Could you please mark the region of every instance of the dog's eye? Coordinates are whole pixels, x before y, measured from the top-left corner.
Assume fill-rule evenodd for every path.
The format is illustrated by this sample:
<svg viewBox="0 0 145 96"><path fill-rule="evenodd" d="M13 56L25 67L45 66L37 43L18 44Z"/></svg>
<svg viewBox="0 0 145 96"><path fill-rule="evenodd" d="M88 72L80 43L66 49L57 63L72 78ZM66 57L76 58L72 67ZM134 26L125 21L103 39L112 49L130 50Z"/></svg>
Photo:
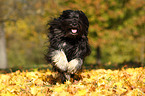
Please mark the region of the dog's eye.
<svg viewBox="0 0 145 96"><path fill-rule="evenodd" d="M69 24L73 27L77 27L78 25L78 24L74 22L74 23Z"/></svg>
<svg viewBox="0 0 145 96"><path fill-rule="evenodd" d="M79 19L75 18L74 17L74 21L77 21Z"/></svg>

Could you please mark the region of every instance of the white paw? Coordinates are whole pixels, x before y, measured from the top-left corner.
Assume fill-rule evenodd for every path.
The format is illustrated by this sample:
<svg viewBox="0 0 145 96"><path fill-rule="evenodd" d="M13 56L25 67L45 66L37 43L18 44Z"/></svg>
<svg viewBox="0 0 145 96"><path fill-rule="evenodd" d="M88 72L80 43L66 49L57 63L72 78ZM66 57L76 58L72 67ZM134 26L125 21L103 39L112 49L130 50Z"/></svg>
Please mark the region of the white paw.
<svg viewBox="0 0 145 96"><path fill-rule="evenodd" d="M68 64L68 71L67 69L68 73L74 74L72 73L74 73L81 68L81 67L83 63L82 59L78 58L71 60Z"/></svg>
<svg viewBox="0 0 145 96"><path fill-rule="evenodd" d="M65 54L62 50L58 51L60 50L55 50L57 51L52 52L52 59L56 67L57 67L63 71L66 71L67 69L68 62Z"/></svg>

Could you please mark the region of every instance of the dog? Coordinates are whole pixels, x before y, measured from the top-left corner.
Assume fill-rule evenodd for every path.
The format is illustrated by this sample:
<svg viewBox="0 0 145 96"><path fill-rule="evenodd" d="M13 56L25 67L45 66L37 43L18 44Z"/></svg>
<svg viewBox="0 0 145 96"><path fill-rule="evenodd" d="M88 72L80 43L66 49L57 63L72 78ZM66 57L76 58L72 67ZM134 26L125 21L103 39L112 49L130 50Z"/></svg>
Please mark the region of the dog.
<svg viewBox="0 0 145 96"><path fill-rule="evenodd" d="M88 43L88 39L87 37L88 33L89 23L88 19L85 14L81 11L77 10L66 10L62 12L62 13L58 18L54 18L50 23L47 24L49 25L48 32L48 36L50 44L48 49L49 49L45 57L49 64L50 63L51 63L54 69L60 73L61 82L63 83L67 80L70 80L71 76L76 73L80 70L83 64L85 57L89 55L91 51L90 52L90 47Z"/></svg>

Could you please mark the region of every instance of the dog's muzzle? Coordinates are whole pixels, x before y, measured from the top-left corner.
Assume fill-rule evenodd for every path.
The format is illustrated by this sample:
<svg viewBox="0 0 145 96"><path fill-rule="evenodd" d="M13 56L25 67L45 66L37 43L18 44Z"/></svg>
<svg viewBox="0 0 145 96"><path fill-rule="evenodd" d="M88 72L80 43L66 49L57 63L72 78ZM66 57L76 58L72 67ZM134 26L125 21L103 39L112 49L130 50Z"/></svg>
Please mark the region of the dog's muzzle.
<svg viewBox="0 0 145 96"><path fill-rule="evenodd" d="M71 28L70 27L71 30L72 35L73 34L77 34L78 32L78 24L75 22L74 22L70 24Z"/></svg>

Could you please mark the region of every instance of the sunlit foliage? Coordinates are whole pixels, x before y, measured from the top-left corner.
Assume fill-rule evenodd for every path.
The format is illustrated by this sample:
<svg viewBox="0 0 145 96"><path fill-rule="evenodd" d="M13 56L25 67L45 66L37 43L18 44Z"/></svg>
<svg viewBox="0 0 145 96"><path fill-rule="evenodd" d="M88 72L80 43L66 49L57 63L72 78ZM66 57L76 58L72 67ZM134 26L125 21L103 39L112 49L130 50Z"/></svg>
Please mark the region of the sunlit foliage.
<svg viewBox="0 0 145 96"><path fill-rule="evenodd" d="M111 64L120 64L124 62L139 62L144 63L145 53L144 41L145 31L144 33L145 27L145 0L63 0L65 1L59 0L44 0L40 1L38 0L34 1L28 0L14 0L10 2L3 2L4 6L3 7L3 17L6 17L7 15L11 14L8 19L5 23L5 27L7 46L8 62L10 66L13 66L21 64L25 65L29 63L30 64L44 64L43 54L45 54L46 47L49 43L46 38L46 34L45 33L48 27L46 26L47 22L53 18L58 16L62 11L67 9L82 10L86 14L88 18L90 23L89 32L89 42L91 46L92 52L90 56L86 60L86 64L97 64L97 56L100 55L101 65L111 62ZM100 49L100 54L97 53L98 46ZM5 20L4 18L0 19Z"/></svg>
<svg viewBox="0 0 145 96"><path fill-rule="evenodd" d="M89 35L90 43L92 46L92 54L87 61L89 63L93 63L92 61L96 60L95 56L96 48L99 46L101 48L102 56L102 62L105 63L110 61L114 63L122 63L126 61L128 62L130 61L142 62L142 64L145 60L141 61L141 58L144 58L145 53L141 50L145 49L144 45L145 31L144 33L145 27L145 1L143 0L65 0L68 5L67 7L71 9L77 9L82 10L86 13L88 17L90 22L90 26L89 31L90 31Z"/></svg>

